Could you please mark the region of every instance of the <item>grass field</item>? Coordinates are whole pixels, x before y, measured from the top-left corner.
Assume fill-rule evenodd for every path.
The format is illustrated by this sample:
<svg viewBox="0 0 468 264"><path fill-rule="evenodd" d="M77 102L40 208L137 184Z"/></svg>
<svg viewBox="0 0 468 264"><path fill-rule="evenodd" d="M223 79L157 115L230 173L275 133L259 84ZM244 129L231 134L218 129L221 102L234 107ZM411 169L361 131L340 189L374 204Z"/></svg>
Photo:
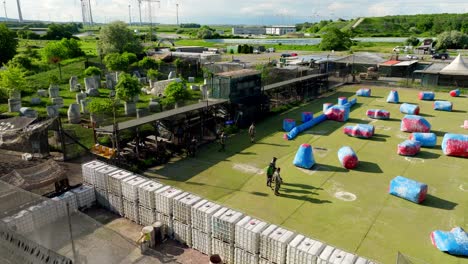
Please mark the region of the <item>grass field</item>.
<svg viewBox="0 0 468 264"><path fill-rule="evenodd" d="M292 141L285 141L281 130L283 118L300 119L300 113L305 110L320 114L323 102L336 102L338 96L353 96L359 86L347 86L330 96L299 107L278 116L270 117L257 125L257 142L251 145L245 131L228 139L226 152L219 152L216 143L201 148L196 158L187 158L162 167L148 170L146 175L220 203L271 223L277 224L343 249L375 260L381 263L394 263L398 251L411 257L414 263L439 263L452 264L468 263L467 259L459 258L440 252L431 245L429 233L435 229L448 230L457 225L467 229L468 195L468 159L444 156L440 148L444 132L467 133L461 127L464 119L468 119L468 101L466 97L450 98L447 93L437 93L435 98L453 101L456 112L441 112L432 110L432 102L417 101L417 90L399 89L401 102L419 103L422 115L433 125L433 130L438 136L438 146L434 148L424 148L414 159L396 155L396 146L410 135L399 131L400 121L403 116L399 111L399 105L385 103L389 89L372 87L372 98L359 97L357 105L352 108L350 119L347 123L327 121L305 132ZM429 194L426 201L420 205L387 194L389 181L398 174L429 184ZM301 170L291 164L298 147L301 143L307 143L327 150L315 150L316 165L310 170ZM282 176L285 182L280 191L282 196L274 196L272 191L265 186L265 169L273 156L279 157L277 165L282 168ZM376 127L376 136L368 140L348 137L341 132L344 124L371 123ZM350 171L340 167L336 150L345 145L351 146L356 152L361 162L357 169ZM392 119L385 121L368 120L364 114L370 107L390 110ZM356 196L355 201L346 201L335 196L339 192L348 192Z"/></svg>

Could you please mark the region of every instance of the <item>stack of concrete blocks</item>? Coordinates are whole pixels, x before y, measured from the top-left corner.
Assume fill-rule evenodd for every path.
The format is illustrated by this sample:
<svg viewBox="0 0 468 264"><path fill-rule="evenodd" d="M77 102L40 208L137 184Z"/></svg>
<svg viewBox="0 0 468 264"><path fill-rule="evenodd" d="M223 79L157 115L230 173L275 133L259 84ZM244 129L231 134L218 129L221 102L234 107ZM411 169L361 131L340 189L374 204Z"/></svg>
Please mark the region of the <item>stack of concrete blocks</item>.
<svg viewBox="0 0 468 264"><path fill-rule="evenodd" d="M121 216L124 216L123 200L122 187L122 181L132 178L136 177L130 172L123 170L116 170L109 174L107 178L107 186L109 205L109 209L113 212Z"/></svg>
<svg viewBox="0 0 468 264"><path fill-rule="evenodd" d="M278 264L286 264L287 247L294 237L294 233L288 230L282 228L275 225L271 225L263 231L260 236L260 257L259 264L269 264L273 263Z"/></svg>
<svg viewBox="0 0 468 264"><path fill-rule="evenodd" d="M55 221L59 218L57 211L57 207L56 203L48 200L46 200L36 205L32 206L27 209L31 213L33 220L35 229L40 228L51 223Z"/></svg>
<svg viewBox="0 0 468 264"><path fill-rule="evenodd" d="M89 184L87 185L93 186L96 184L95 175L95 171L107 165L107 164L104 163L99 161L92 161L81 165L82 169L82 174L84 183Z"/></svg>
<svg viewBox="0 0 468 264"><path fill-rule="evenodd" d="M288 244L287 251L287 255L286 264L301 264L316 263L320 255L326 246L324 243L308 238L302 235L298 235Z"/></svg>
<svg viewBox="0 0 468 264"><path fill-rule="evenodd" d="M70 214L77 211L78 209L78 202L74 193L70 191L64 193L59 196L52 198L52 200L56 202L57 207L57 211L58 217L62 217L67 216L67 203L68 205L68 211Z"/></svg>
<svg viewBox="0 0 468 264"><path fill-rule="evenodd" d="M124 216L129 219L136 223L140 222L139 221L139 214L138 191L140 186L149 181L145 178L139 176L129 179L128 178L122 181L123 206L124 210Z"/></svg>
<svg viewBox="0 0 468 264"><path fill-rule="evenodd" d="M175 197L173 203L173 222L174 238L178 241L189 246L193 245L192 244L192 240L191 209L195 204L201 200L200 197L193 194L188 193L187 196L185 192Z"/></svg>
<svg viewBox="0 0 468 264"><path fill-rule="evenodd" d="M265 222L252 218L250 216L246 216L236 224L235 229L235 244L234 263L247 263L258 264L259 260L260 246L260 234L267 228L268 224Z"/></svg>
<svg viewBox="0 0 468 264"><path fill-rule="evenodd" d="M155 193L156 220L162 223L163 229L163 237L167 236L172 237L173 235L173 206L174 198L182 194L187 195L189 193L184 193L180 190L169 186L165 186L165 187L158 189Z"/></svg>
<svg viewBox="0 0 468 264"><path fill-rule="evenodd" d="M35 228L34 223L33 216L31 212L27 210L22 210L17 213L11 216L6 217L2 219L2 223L3 222L11 229L23 235L25 235L32 232Z"/></svg>
<svg viewBox="0 0 468 264"><path fill-rule="evenodd" d="M243 214L235 211L228 208L222 208L213 215L212 220L212 252L220 255L220 256L226 264L230 264L234 263L234 256L235 230L236 224L243 218Z"/></svg>
<svg viewBox="0 0 468 264"><path fill-rule="evenodd" d="M216 212L222 208L220 205L207 200L201 200L191 208L192 237L192 248L210 256L212 252L212 217Z"/></svg>
<svg viewBox="0 0 468 264"><path fill-rule="evenodd" d="M96 170L95 175L95 186L94 184L95 190L97 203L104 208L109 209L109 200L107 186L107 181L110 173L114 172L118 170L116 167L109 165L103 167Z"/></svg>
<svg viewBox="0 0 468 264"><path fill-rule="evenodd" d="M139 200L139 224L143 226L148 226L153 225L156 221L155 191L163 187L163 184L153 181L149 181L144 183L139 186L138 194Z"/></svg>
<svg viewBox="0 0 468 264"><path fill-rule="evenodd" d="M323 250L319 257L318 258L316 263L321 264L336 264L334 263L352 264L356 262L357 258L357 256L351 253L346 252L328 245L323 249ZM361 261L365 260L363 259L359 260ZM365 263L369 263L367 262L362 262Z"/></svg>
<svg viewBox="0 0 468 264"><path fill-rule="evenodd" d="M94 188L90 186L86 185L82 185L82 186L75 188L71 190L75 195L77 199L78 208L88 208L95 204L96 200L96 197Z"/></svg>

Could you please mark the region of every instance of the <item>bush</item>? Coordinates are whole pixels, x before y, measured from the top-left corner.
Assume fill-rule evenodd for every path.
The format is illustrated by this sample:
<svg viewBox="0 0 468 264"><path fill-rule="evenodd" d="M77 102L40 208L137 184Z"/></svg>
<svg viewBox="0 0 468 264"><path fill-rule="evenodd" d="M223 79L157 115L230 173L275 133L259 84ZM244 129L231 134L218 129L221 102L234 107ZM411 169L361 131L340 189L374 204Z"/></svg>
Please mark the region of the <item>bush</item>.
<svg viewBox="0 0 468 264"><path fill-rule="evenodd" d="M94 66L91 66L87 68L84 72L85 75L88 76L99 76L103 73L102 72L99 68Z"/></svg>
<svg viewBox="0 0 468 264"><path fill-rule="evenodd" d="M234 134L238 132L239 132L239 128L235 125L230 125L226 127L223 130L226 134L231 135L229 134Z"/></svg>
<svg viewBox="0 0 468 264"><path fill-rule="evenodd" d="M88 105L88 109L90 113L96 113L94 114L105 113L111 113L113 110L113 103L111 99L106 99L102 100L92 100Z"/></svg>

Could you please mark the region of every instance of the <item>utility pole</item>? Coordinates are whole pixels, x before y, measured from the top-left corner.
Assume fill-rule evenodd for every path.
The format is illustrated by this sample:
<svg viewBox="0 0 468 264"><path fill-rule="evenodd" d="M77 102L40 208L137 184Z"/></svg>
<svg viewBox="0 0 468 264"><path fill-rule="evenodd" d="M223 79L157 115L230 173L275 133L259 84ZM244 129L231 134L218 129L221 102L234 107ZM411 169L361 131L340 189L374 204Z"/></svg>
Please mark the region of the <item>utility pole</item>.
<svg viewBox="0 0 468 264"><path fill-rule="evenodd" d="M21 23L23 22L22 12L21 9L20 0L17 0L18 16L20 24Z"/></svg>
<svg viewBox="0 0 468 264"><path fill-rule="evenodd" d="M3 1L4 8L5 18L5 22L9 21L8 20L7 12L6 5L6 0Z"/></svg>
<svg viewBox="0 0 468 264"><path fill-rule="evenodd" d="M176 3L176 14L177 24L179 27L179 15L178 11L179 5L180 4Z"/></svg>
<svg viewBox="0 0 468 264"><path fill-rule="evenodd" d="M138 0L139 12L140 27L141 25L142 27L142 19L141 8L142 0Z"/></svg>
<svg viewBox="0 0 468 264"><path fill-rule="evenodd" d="M128 7L129 15L129 25L131 26L132 25L131 10L131 6L129 3Z"/></svg>

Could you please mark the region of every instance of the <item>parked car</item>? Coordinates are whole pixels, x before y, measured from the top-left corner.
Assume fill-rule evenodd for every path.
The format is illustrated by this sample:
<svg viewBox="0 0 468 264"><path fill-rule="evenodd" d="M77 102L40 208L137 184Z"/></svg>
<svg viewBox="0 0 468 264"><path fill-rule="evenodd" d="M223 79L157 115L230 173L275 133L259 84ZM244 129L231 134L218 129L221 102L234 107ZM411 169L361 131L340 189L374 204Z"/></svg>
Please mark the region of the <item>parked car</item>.
<svg viewBox="0 0 468 264"><path fill-rule="evenodd" d="M260 51L258 49L254 49L253 52L253 54L260 54Z"/></svg>
<svg viewBox="0 0 468 264"><path fill-rule="evenodd" d="M281 54L281 56L282 58L291 57L291 54L287 53L285 53Z"/></svg>
<svg viewBox="0 0 468 264"><path fill-rule="evenodd" d="M291 53L290 55L293 57L297 57L299 55L296 53Z"/></svg>
<svg viewBox="0 0 468 264"><path fill-rule="evenodd" d="M412 55L408 54L407 56L406 54L406 58L411 60L415 60L419 58L415 55Z"/></svg>
<svg viewBox="0 0 468 264"><path fill-rule="evenodd" d="M398 52L396 53L402 52L407 53L412 51L413 49L413 47L411 46L395 46L397 47L393 48L393 52Z"/></svg>
<svg viewBox="0 0 468 264"><path fill-rule="evenodd" d="M447 53L436 53L432 55L432 59L440 59L444 60L449 58L449 54Z"/></svg>
<svg viewBox="0 0 468 264"><path fill-rule="evenodd" d="M269 47L271 48L266 49L266 52L269 52L267 53L271 52L271 53L275 52L275 48L273 47Z"/></svg>

